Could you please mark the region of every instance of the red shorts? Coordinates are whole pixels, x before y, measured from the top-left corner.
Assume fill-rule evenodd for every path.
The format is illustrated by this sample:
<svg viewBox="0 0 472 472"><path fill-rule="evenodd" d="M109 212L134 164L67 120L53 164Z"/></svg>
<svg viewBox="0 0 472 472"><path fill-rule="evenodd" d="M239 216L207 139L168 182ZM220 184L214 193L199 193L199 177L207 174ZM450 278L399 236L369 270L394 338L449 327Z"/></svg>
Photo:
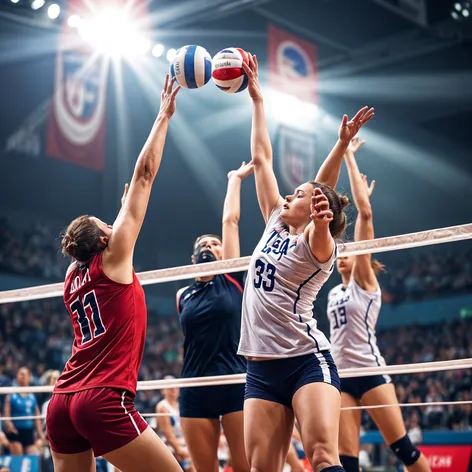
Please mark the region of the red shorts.
<svg viewBox="0 0 472 472"><path fill-rule="evenodd" d="M47 433L51 448L55 452L63 454L73 454L87 451L92 448L95 456L101 456L124 446L136 438L146 429L148 425L135 408L133 396L129 393L110 388L95 388L69 394L54 393L48 406L46 419Z"/></svg>

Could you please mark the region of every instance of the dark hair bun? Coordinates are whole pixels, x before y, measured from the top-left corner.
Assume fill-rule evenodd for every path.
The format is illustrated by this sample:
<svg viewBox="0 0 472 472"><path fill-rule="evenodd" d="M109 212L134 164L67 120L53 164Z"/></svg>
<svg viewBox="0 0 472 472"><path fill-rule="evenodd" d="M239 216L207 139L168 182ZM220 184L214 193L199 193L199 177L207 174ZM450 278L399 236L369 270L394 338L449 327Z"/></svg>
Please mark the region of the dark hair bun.
<svg viewBox="0 0 472 472"><path fill-rule="evenodd" d="M77 244L72 238L69 234L65 234L62 239L62 244L61 242L62 250L62 251L64 255L68 255L74 258L76 258L78 245Z"/></svg>
<svg viewBox="0 0 472 472"><path fill-rule="evenodd" d="M340 195L339 197L341 204L341 205L343 209L348 206L350 202L348 197L344 195Z"/></svg>

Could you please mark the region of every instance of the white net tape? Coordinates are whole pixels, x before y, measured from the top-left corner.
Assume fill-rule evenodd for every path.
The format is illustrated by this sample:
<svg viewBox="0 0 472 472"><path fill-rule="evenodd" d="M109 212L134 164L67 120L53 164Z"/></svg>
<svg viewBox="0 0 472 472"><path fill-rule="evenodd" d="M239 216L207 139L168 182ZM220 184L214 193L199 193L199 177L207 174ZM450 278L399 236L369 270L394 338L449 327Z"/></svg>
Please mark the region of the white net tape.
<svg viewBox="0 0 472 472"><path fill-rule="evenodd" d="M472 224L461 225L377 239L366 241L347 243L339 247L339 253L347 256L354 255L383 252L449 242L472 239ZM138 274L139 279L143 285L147 285L189 279L197 277L242 271L248 270L250 256L236 259L227 260L195 265L190 265L149 271ZM46 285L0 292L0 304L63 296L63 283Z"/></svg>
<svg viewBox="0 0 472 472"><path fill-rule="evenodd" d="M388 375L433 372L448 370L466 369L472 367L472 358L465 358L456 360L442 361L391 366L347 369L342 369L338 372L341 378L362 377L374 375ZM246 374L236 374L234 375L201 377L178 379L167 379L138 382L137 390L154 390L166 388L174 388L239 384L245 383ZM18 387L0 387L0 394L23 393L45 393L52 392L53 387L49 386L40 386Z"/></svg>

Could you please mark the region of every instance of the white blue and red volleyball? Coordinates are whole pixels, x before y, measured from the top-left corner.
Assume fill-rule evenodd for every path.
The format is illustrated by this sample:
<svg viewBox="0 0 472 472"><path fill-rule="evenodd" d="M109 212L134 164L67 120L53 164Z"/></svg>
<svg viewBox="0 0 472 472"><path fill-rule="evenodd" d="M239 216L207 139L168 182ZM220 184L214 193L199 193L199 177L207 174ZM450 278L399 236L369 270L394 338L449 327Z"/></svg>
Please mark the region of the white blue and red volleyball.
<svg viewBox="0 0 472 472"><path fill-rule="evenodd" d="M177 51L173 60L170 66L170 71L171 77L176 77L177 82L183 87L191 89L202 87L210 80L212 67L212 58L205 48L197 45L187 45L182 47Z"/></svg>
<svg viewBox="0 0 472 472"><path fill-rule="evenodd" d="M246 89L248 83L248 79L242 67L243 62L248 63L248 56L247 52L240 48L226 48L216 54L213 59L212 78L217 87L227 93L237 93Z"/></svg>

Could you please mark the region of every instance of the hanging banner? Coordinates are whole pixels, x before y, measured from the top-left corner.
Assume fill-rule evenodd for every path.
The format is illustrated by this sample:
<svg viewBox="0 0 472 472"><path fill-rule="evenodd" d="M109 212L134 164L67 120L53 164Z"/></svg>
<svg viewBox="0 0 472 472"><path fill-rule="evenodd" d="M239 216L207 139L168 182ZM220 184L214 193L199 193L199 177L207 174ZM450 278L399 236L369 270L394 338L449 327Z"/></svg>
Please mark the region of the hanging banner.
<svg viewBox="0 0 472 472"><path fill-rule="evenodd" d="M90 14L84 0L70 0L61 29L55 67L55 81L49 114L47 143L46 152L48 156L69 162L84 167L100 171L104 169L105 153L106 103L108 59L105 55L95 53L94 49L80 37L79 28L69 26L68 20L71 15L77 15L82 18L86 18Z"/></svg>
<svg viewBox="0 0 472 472"><path fill-rule="evenodd" d="M317 50L315 45L270 24L268 34L268 67L269 75L268 80L269 86L276 90L296 97L301 100L316 104L318 100L317 53Z"/></svg>
<svg viewBox="0 0 472 472"><path fill-rule="evenodd" d="M277 145L277 165L285 190L291 192L302 183L315 178L316 160L316 143L313 135L300 132L293 129L282 126L280 126Z"/></svg>

